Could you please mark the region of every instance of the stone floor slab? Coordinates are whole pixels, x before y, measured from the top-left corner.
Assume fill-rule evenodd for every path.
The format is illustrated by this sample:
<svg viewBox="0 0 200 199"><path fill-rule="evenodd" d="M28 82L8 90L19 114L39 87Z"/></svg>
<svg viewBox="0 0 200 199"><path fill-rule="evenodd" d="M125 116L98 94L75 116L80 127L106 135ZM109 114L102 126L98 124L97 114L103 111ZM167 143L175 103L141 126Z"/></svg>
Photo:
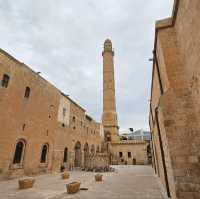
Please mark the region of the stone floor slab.
<svg viewBox="0 0 200 199"><path fill-rule="evenodd" d="M5 199L95 199L160 199L164 199L163 195L156 177L153 173L152 167L148 166L115 166L116 171L111 173L103 173L103 182L95 182L95 173L91 172L76 171L70 172L70 179L65 180L61 179L60 174L50 174L37 176L35 177L36 181L34 187L30 189L24 190L18 190L18 180L0 181L0 198ZM87 187L89 191L81 191L75 194L71 195L66 193L66 184L75 180L81 181L81 187Z"/></svg>

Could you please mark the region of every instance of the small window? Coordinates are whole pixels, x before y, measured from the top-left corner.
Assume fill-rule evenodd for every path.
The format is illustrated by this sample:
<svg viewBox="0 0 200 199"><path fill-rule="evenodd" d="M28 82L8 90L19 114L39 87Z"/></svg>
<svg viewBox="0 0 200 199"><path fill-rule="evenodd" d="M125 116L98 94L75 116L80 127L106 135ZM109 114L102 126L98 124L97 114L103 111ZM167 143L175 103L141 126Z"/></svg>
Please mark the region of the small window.
<svg viewBox="0 0 200 199"><path fill-rule="evenodd" d="M76 119L75 116L73 116L72 120L74 123Z"/></svg>
<svg viewBox="0 0 200 199"><path fill-rule="evenodd" d="M22 129L24 132L26 125L26 124L23 124Z"/></svg>
<svg viewBox="0 0 200 199"><path fill-rule="evenodd" d="M63 117L67 116L66 115L66 108L63 108Z"/></svg>
<svg viewBox="0 0 200 199"><path fill-rule="evenodd" d="M128 158L131 158L131 152L128 152Z"/></svg>
<svg viewBox="0 0 200 199"><path fill-rule="evenodd" d="M3 88L4 87L7 88L8 86L10 77L6 74L4 74L3 77L1 84Z"/></svg>
<svg viewBox="0 0 200 199"><path fill-rule="evenodd" d="M30 88L28 87L26 87L25 92L24 98L29 98L30 94Z"/></svg>
<svg viewBox="0 0 200 199"><path fill-rule="evenodd" d="M121 152L119 152L119 156L120 158L123 157L123 153Z"/></svg>
<svg viewBox="0 0 200 199"><path fill-rule="evenodd" d="M53 118L52 117L54 113L54 105L50 105L49 110L49 118Z"/></svg>
<svg viewBox="0 0 200 199"><path fill-rule="evenodd" d="M63 162L66 163L68 159L68 148L66 147L64 151L64 155Z"/></svg>
<svg viewBox="0 0 200 199"><path fill-rule="evenodd" d="M19 141L16 145L14 157L13 162L13 164L18 164L22 162L22 160L24 152L25 145L23 141Z"/></svg>
<svg viewBox="0 0 200 199"><path fill-rule="evenodd" d="M46 163L47 159L48 147L48 146L46 143L44 146L43 144L41 155L40 162L42 163Z"/></svg>

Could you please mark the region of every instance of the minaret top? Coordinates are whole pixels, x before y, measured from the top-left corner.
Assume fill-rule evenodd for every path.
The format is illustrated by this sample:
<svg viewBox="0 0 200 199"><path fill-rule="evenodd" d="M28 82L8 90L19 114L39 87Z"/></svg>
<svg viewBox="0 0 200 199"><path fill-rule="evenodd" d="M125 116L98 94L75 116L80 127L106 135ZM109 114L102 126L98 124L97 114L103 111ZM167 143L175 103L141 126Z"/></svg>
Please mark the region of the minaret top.
<svg viewBox="0 0 200 199"><path fill-rule="evenodd" d="M112 44L111 40L108 38L107 38L104 43L104 44L107 43L111 43Z"/></svg>
<svg viewBox="0 0 200 199"><path fill-rule="evenodd" d="M106 39L104 43L104 49L103 53L106 52L111 52L114 56L113 48L112 47L112 43L110 39Z"/></svg>

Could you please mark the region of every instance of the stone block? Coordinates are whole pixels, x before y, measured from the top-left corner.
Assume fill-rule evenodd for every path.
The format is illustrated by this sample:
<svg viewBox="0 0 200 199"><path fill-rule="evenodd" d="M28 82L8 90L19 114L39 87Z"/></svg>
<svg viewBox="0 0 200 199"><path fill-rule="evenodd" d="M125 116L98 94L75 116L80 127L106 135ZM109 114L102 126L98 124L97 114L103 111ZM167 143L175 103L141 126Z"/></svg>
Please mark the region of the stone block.
<svg viewBox="0 0 200 199"><path fill-rule="evenodd" d="M80 189L80 184L82 183L78 182L72 182L66 185L68 195L69 194L73 194L79 191Z"/></svg>
<svg viewBox="0 0 200 199"><path fill-rule="evenodd" d="M25 179L20 179L18 180L19 188L20 189L25 189L32 188L34 184L35 180L34 178L23 178Z"/></svg>
<svg viewBox="0 0 200 199"><path fill-rule="evenodd" d="M101 174L96 174L95 177L95 181L102 181L102 179L103 175Z"/></svg>
<svg viewBox="0 0 200 199"><path fill-rule="evenodd" d="M65 173L62 173L61 177L62 175L62 179L69 179L70 175L68 172L63 172Z"/></svg>

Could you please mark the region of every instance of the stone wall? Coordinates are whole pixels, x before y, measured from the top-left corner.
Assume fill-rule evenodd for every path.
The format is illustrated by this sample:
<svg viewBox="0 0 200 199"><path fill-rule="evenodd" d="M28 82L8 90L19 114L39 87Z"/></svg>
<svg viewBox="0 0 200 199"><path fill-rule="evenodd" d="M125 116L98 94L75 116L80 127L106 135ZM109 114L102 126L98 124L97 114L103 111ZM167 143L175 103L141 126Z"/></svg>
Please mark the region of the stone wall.
<svg viewBox="0 0 200 199"><path fill-rule="evenodd" d="M146 141L138 140L130 140L132 141L125 140L127 141L122 141L110 144L111 162L111 164L116 165L141 165L148 164L147 149L148 144Z"/></svg>
<svg viewBox="0 0 200 199"><path fill-rule="evenodd" d="M174 199L178 198L182 199L187 198L200 198L199 167L199 154L200 148L199 125L199 96L198 71L199 69L198 64L200 60L199 51L199 44L200 28L199 19L200 15L199 10L200 6L200 2L196 0L191 1L185 0L180 1L176 0L172 18L156 22L156 31L154 59L152 78L152 85L150 111L150 126L152 134L152 139L154 154L155 169L169 196Z"/></svg>

